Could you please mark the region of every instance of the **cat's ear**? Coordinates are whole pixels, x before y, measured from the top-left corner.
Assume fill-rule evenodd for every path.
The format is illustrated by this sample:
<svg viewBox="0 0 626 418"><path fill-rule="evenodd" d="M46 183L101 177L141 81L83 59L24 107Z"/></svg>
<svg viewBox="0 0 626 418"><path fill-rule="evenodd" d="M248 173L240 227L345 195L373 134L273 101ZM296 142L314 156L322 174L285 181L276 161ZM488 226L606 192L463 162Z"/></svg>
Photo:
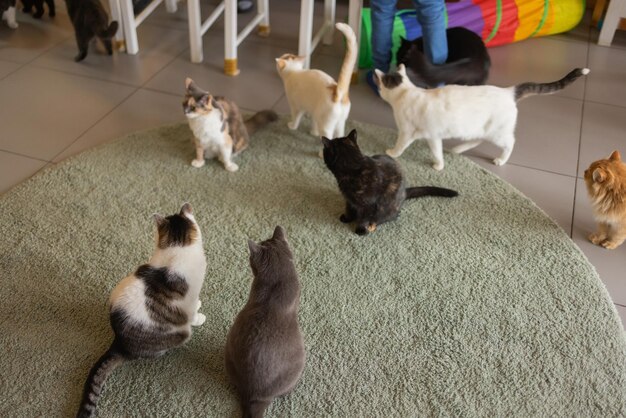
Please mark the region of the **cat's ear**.
<svg viewBox="0 0 626 418"><path fill-rule="evenodd" d="M621 156L618 150L616 150L610 155L609 159L613 161L621 161Z"/></svg>
<svg viewBox="0 0 626 418"><path fill-rule="evenodd" d="M352 129L348 135L348 139L349 139L356 144L357 142L357 133L356 129Z"/></svg>
<svg viewBox="0 0 626 418"><path fill-rule="evenodd" d="M592 176L594 181L594 182L601 183L606 180L606 174L602 169L598 168L596 168L593 172Z"/></svg>
<svg viewBox="0 0 626 418"><path fill-rule="evenodd" d="M165 216L164 218L162 215L155 213L154 215L153 213L153 218L157 226L158 228L166 222Z"/></svg>
<svg viewBox="0 0 626 418"><path fill-rule="evenodd" d="M185 202L182 206L180 210L180 214L181 216L188 215L193 215L193 210L191 205L187 202Z"/></svg>
<svg viewBox="0 0 626 418"><path fill-rule="evenodd" d="M285 241L286 241L286 234L284 230L281 226L277 225L275 229L273 235L272 239L279 239Z"/></svg>
<svg viewBox="0 0 626 418"><path fill-rule="evenodd" d="M197 105L202 107L206 107L210 104L212 100L212 96L208 93L203 95L197 100Z"/></svg>
<svg viewBox="0 0 626 418"><path fill-rule="evenodd" d="M286 60L285 60L282 58L276 58L277 68L281 71L285 68L286 64Z"/></svg>
<svg viewBox="0 0 626 418"><path fill-rule="evenodd" d="M185 88L188 90L190 90L191 86L195 84L194 83L192 79L188 77L185 80Z"/></svg>
<svg viewBox="0 0 626 418"><path fill-rule="evenodd" d="M251 256L253 256L259 252L261 248L257 243L251 240L248 240L248 245L249 251Z"/></svg>
<svg viewBox="0 0 626 418"><path fill-rule="evenodd" d="M406 76L406 69L404 64L400 64L397 69L397 72L401 74L402 76Z"/></svg>
<svg viewBox="0 0 626 418"><path fill-rule="evenodd" d="M331 140L323 136L321 138L324 148L327 148L331 146Z"/></svg>

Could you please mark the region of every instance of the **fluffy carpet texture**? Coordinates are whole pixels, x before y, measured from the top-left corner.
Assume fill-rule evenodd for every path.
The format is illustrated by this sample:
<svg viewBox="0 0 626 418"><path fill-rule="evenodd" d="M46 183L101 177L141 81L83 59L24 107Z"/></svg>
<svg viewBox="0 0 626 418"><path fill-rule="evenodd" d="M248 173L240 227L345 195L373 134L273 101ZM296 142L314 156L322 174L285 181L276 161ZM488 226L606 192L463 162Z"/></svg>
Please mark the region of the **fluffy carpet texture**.
<svg viewBox="0 0 626 418"><path fill-rule="evenodd" d="M361 238L338 220L344 205L333 177L318 157L319 142L304 132L288 131L284 119L253 136L250 147L235 159L241 170L229 174L214 160L199 170L189 165L194 154L189 128L183 124L140 133L87 152L43 172L0 198L0 284L3 296L0 305L0 415L13 417L70 416L76 412L87 371L113 340L105 301L115 284L151 256L154 243L153 213L171 214L185 201L191 202L203 233L209 268L201 295L207 322L197 330L188 344L158 359L129 363L117 370L108 381L98 408L100 417L146 416L231 417L240 415L236 395L226 379L222 350L228 329L247 298L252 275L248 264L247 239L267 239L277 223L286 228L302 284L300 323L306 340L307 360L303 377L293 393L274 402L267 412L270 417L547 416L624 416L626 412L626 344L618 316L594 269L564 232L529 200L501 180L464 158L447 154L444 172L433 171L425 144L414 145L399 159L410 185L440 185L460 191L458 199L426 198L407 202L397 222L382 225L374 234ZM360 144L366 154L382 153L396 138L392 130L350 122L358 130Z"/></svg>

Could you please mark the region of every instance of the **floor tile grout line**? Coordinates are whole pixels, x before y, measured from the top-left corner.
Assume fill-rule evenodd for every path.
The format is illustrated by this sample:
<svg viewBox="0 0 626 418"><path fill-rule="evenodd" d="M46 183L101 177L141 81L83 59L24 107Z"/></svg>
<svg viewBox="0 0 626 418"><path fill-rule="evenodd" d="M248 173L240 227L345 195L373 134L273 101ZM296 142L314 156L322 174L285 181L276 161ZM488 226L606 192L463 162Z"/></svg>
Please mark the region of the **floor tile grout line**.
<svg viewBox="0 0 626 418"><path fill-rule="evenodd" d="M30 156L25 154L0 148L0 152L4 152L18 156L30 159L36 160L42 162L49 163L52 161L36 157Z"/></svg>
<svg viewBox="0 0 626 418"><path fill-rule="evenodd" d="M52 158L50 162L56 163L54 160L73 145L79 140L91 129L124 103L138 91L141 89L137 87L125 97L116 105L107 112L100 118L84 130L69 144L65 147Z"/></svg>
<svg viewBox="0 0 626 418"><path fill-rule="evenodd" d="M119 81L101 78L89 75L81 74L44 66L36 64L32 64L29 68L34 68L52 71L58 73L79 77L96 81L107 82L107 83L116 84L121 86L135 88L139 88L140 86Z"/></svg>
<svg viewBox="0 0 626 418"><path fill-rule="evenodd" d="M566 174L534 167L529 166L517 163L507 162L506 166L507 165L519 167L542 172L559 176L566 177L573 179L581 179L577 175ZM473 157L479 159L484 160L491 163L492 161L492 157L485 156L483 155L465 154L464 157ZM497 173L493 172L492 173L497 175Z"/></svg>
<svg viewBox="0 0 626 418"><path fill-rule="evenodd" d="M626 305L620 303L614 302L613 302L615 305L626 308Z"/></svg>

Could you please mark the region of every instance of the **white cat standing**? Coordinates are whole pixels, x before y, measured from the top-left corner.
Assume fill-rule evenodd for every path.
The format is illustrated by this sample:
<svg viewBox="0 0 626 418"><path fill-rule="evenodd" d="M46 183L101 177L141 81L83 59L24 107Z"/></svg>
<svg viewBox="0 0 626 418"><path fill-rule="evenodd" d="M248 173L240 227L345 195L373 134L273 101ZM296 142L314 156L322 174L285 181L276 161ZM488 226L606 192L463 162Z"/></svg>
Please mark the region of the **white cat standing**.
<svg viewBox="0 0 626 418"><path fill-rule="evenodd" d="M514 133L518 114L517 101L529 96L555 93L573 82L580 77L589 73L589 69L575 69L560 80L550 83L524 83L511 87L450 85L435 89L428 90L417 87L406 76L405 67L401 64L395 73L385 74L377 69L375 79L382 98L391 105L398 130L398 137L394 148L385 151L389 156L397 158L417 139L425 140L429 146L433 157L433 168L441 171L444 167L442 140L455 138L465 142L451 149L455 153L461 153L477 146L485 140L501 148L502 154L493 160L496 165L504 165L511 155L515 141Z"/></svg>
<svg viewBox="0 0 626 418"><path fill-rule="evenodd" d="M278 73L283 81L285 90L291 113L291 120L288 124L289 128L293 130L297 129L304 114L308 113L312 120L311 134L315 136L322 136L333 138L344 136L345 123L349 115L351 105L348 94L352 73L356 64L357 52L357 46L355 34L349 25L342 23L336 23L336 28L343 33L346 39L347 49L337 82L329 75L319 70L304 70L305 58L290 54L286 54L276 59Z"/></svg>

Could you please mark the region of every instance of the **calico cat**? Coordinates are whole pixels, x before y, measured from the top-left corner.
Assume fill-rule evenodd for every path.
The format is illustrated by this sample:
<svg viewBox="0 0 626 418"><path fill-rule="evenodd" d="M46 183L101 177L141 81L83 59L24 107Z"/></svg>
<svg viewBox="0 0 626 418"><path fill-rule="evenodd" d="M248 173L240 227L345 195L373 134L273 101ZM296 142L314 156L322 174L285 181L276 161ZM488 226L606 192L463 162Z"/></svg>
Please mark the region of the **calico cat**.
<svg viewBox="0 0 626 418"><path fill-rule="evenodd" d="M22 12L27 13L31 13L33 5L35 8L35 12L33 15L34 18L38 19L42 17L44 13L44 1L47 5L49 10L49 16L54 17L56 13L55 10L55 5L54 0L26 0L22 0L23 6Z"/></svg>
<svg viewBox="0 0 626 418"><path fill-rule="evenodd" d="M185 343L192 334L191 326L201 326L207 318L197 310L201 307L199 295L206 271L206 263L200 229L193 215L191 206L186 202L177 214L165 217L155 215L157 230L156 249L148 263L140 266L136 271L121 281L113 290L110 296L110 321L115 337L110 347L95 364L88 375L77 417L90 417L95 411L97 402L106 380L112 371L126 361L142 358L153 358Z"/></svg>
<svg viewBox="0 0 626 418"><path fill-rule="evenodd" d="M290 249L283 228L277 226L271 238L260 243L249 240L250 263L254 277L247 303L238 315L228 334L225 350L225 361L227 373L239 396L244 417L263 417L265 410L274 398L291 392L301 377L305 363L305 351L304 342L297 318L300 294L300 285Z"/></svg>
<svg viewBox="0 0 626 418"><path fill-rule="evenodd" d="M407 199L430 196L454 197L458 195L456 191L448 189L428 186L424 187L407 187L398 163L393 159L385 155L377 155L369 157L362 154L357 143L357 135L356 130L352 130L347 137L334 139L322 138L324 148L323 154L326 165L336 178L340 190L346 201L345 213L340 216L340 221L344 223L356 222L355 234L365 235L376 230L377 226L385 222L391 221L398 217L403 203Z"/></svg>
<svg viewBox="0 0 626 418"><path fill-rule="evenodd" d="M424 54L423 38L419 37L412 42L402 38L401 43L396 55L396 63L405 65L409 79L417 86L425 88L435 88L442 84L475 85L483 85L487 81L491 63L488 51L481 37L472 31L461 27L447 28L448 57L446 63L439 65L433 65Z"/></svg>
<svg viewBox="0 0 626 418"><path fill-rule="evenodd" d="M274 111L268 110L260 111L244 122L238 107L235 103L220 96L214 96L198 87L190 77L185 80L186 93L183 103L183 110L193 134L196 153L196 158L190 163L194 167L199 168L205 165L205 158L213 158L217 156L227 170L233 172L238 170L238 165L232 162L232 157L247 148L249 141L249 136L262 127L278 119L278 115Z"/></svg>
<svg viewBox="0 0 626 418"><path fill-rule="evenodd" d="M622 161L619 151L614 151L607 159L603 159L593 162L584 173L584 177L587 189L591 198L594 215L598 225L598 231L589 236L590 241L607 249L614 249L623 243L626 238L626 165Z"/></svg>
<svg viewBox="0 0 626 418"><path fill-rule="evenodd" d="M296 130L304 113L308 113L312 120L311 135L332 137L343 136L345 127L345 123L350 111L351 103L348 95L351 78L356 62L358 49L354 32L349 25L342 23L336 23L336 28L343 33L346 39L347 51L336 83L331 76L319 70L309 70L304 68L305 58L290 54L286 54L276 59L277 69L283 82L291 113L291 120L288 124L289 129Z"/></svg>
<svg viewBox="0 0 626 418"><path fill-rule="evenodd" d="M75 62L80 62L87 56L89 43L95 37L100 39L109 55L113 55L112 38L116 33L119 25L117 21L108 22L108 15L99 0L65 0L67 7L68 14L74 28L79 53L75 58Z"/></svg>
<svg viewBox="0 0 626 418"><path fill-rule="evenodd" d="M560 80L550 83L524 83L511 87L504 88L493 86L468 86L450 85L436 89L428 90L417 87L411 83L406 74L405 66L401 64L397 72L385 74L376 69L374 79L379 88L381 97L391 105L399 132L395 147L385 152L393 158L399 157L410 144L417 139L424 139L428 144L434 159L433 168L441 171L444 167L442 140L452 138L466 141L450 150L455 153L460 153L475 147L486 140L503 149L501 155L493 160L496 165L504 165L511 155L515 141L514 132L518 113L517 102L532 95L552 94L561 90L581 77L589 73L590 69L575 69Z"/></svg>
<svg viewBox="0 0 626 418"><path fill-rule="evenodd" d="M16 0L0 0L0 14L1 20L5 20L7 22L7 26L12 29L16 29L19 26L16 20Z"/></svg>

